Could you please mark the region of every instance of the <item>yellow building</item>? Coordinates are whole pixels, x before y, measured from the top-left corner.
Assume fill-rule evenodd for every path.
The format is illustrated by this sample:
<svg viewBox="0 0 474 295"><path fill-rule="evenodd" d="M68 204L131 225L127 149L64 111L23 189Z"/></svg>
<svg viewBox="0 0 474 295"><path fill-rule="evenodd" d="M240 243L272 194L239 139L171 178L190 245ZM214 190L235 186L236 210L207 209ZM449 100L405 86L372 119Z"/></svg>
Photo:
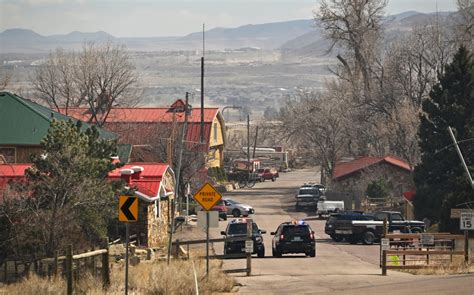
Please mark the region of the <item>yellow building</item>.
<svg viewBox="0 0 474 295"><path fill-rule="evenodd" d="M167 162L167 160L153 151L146 151L147 148L162 146L165 139L171 139L173 147L177 145L179 133L182 129L185 118L184 107L185 104L180 98L169 107L131 108L112 108L108 116L107 121L102 127L113 132L120 136L119 143L132 145L133 148L131 158L132 161L148 162L155 161ZM201 111L199 107L188 111L188 120L187 131L185 139L188 150L203 152L206 156L206 167L223 167L223 152L225 144L225 129L224 120L218 108L204 108L204 123L203 134L201 137ZM87 122L91 120L91 114L87 109L81 108L68 108L68 114L73 117ZM139 150L141 154L136 153Z"/></svg>

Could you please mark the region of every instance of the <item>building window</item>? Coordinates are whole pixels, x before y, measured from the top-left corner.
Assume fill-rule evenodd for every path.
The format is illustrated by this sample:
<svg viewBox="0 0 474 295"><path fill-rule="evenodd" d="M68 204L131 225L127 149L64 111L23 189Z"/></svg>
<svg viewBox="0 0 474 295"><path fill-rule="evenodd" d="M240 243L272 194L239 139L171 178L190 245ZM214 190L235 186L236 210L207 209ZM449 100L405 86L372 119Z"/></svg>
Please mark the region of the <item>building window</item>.
<svg viewBox="0 0 474 295"><path fill-rule="evenodd" d="M155 204L154 208L155 218L159 218L160 216L160 210L161 212L160 205L160 200L155 200Z"/></svg>
<svg viewBox="0 0 474 295"><path fill-rule="evenodd" d="M0 147L0 162L6 161L4 162L8 163L16 163L16 149L13 147Z"/></svg>
<svg viewBox="0 0 474 295"><path fill-rule="evenodd" d="M214 123L214 142L217 142L218 141L217 137L218 133L217 132L218 124L216 123Z"/></svg>

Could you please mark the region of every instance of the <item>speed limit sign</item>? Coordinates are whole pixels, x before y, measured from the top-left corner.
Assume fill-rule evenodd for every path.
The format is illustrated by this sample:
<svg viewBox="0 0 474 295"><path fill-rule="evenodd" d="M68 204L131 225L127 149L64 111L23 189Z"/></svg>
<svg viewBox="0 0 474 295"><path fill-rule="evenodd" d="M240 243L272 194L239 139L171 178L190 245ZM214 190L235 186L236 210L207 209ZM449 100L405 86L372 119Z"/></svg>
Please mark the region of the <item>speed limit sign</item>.
<svg viewBox="0 0 474 295"><path fill-rule="evenodd" d="M460 218L460 229L463 230L474 230L474 213L470 212L462 212Z"/></svg>

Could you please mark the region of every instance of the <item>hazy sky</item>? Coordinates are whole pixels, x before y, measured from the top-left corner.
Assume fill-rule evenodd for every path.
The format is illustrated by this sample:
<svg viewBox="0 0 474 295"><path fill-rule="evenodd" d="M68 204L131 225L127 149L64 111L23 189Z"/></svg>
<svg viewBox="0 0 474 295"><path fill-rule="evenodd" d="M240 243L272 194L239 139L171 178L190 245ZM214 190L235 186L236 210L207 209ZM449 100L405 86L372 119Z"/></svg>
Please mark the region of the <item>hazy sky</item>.
<svg viewBox="0 0 474 295"><path fill-rule="evenodd" d="M247 24L254 24L299 19L308 19L312 17L312 10L317 8L319 0L143 0L0 0L0 31L10 28L22 28L31 29L43 35L64 34L75 30L86 32L105 31L117 37L148 36L179 36L201 30L202 22L206 23L206 28L223 27L234 27ZM389 15L411 10L426 12L443 11L452 11L456 10L455 0L390 0L386 11Z"/></svg>

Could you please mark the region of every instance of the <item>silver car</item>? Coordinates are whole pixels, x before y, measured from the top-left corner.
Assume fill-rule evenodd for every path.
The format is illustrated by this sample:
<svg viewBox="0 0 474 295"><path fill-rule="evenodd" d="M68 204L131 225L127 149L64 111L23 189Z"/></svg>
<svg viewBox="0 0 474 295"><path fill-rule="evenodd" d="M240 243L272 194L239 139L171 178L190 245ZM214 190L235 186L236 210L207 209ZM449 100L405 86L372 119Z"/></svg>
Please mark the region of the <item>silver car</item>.
<svg viewBox="0 0 474 295"><path fill-rule="evenodd" d="M247 216L250 214L254 214L255 212L253 208L249 205L240 203L234 200L230 199L224 199L224 203L227 208L227 214L229 215L233 215L234 217Z"/></svg>

